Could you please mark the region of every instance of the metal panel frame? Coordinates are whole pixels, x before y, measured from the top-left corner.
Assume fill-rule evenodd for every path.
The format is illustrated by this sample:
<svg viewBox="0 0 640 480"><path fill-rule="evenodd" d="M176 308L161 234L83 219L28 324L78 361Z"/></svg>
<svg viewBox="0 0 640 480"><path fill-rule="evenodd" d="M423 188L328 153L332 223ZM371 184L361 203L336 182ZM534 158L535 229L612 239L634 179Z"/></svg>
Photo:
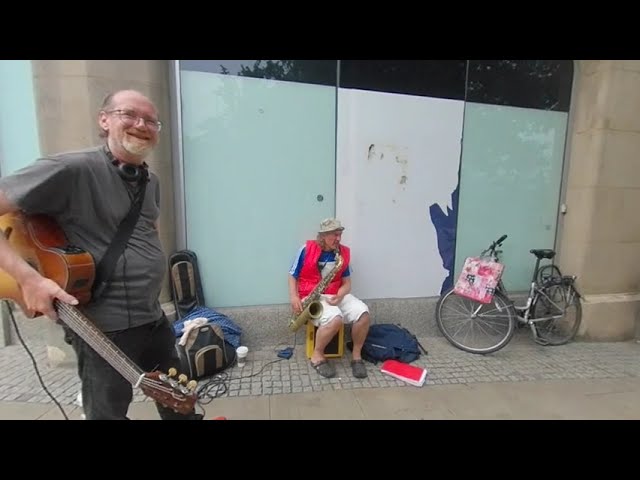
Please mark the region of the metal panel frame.
<svg viewBox="0 0 640 480"><path fill-rule="evenodd" d="M186 225L186 219L187 215L185 198L184 163L182 125L181 90L180 73L180 60L170 60L169 69L169 81L170 103L172 151L173 164L174 168L174 188L175 238L177 250L186 249L188 244Z"/></svg>

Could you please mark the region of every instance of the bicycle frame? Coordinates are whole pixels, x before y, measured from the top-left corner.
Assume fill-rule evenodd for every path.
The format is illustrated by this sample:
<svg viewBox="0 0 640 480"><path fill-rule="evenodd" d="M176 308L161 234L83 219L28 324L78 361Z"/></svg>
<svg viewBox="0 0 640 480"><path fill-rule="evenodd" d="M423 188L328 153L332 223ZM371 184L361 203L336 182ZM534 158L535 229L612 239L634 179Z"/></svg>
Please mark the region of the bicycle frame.
<svg viewBox="0 0 640 480"><path fill-rule="evenodd" d="M535 318L530 318L532 306L538 302L541 298L545 298L558 312L563 312L563 309L544 292L544 288L549 286L547 285L540 286L537 281L537 273L540 266L541 258L536 258L535 266L533 272L527 299L524 305L517 305L511 299L502 279L499 280L496 290L502 294L511 304L516 314L516 320L521 323L531 325L534 333L537 337L533 323L563 318L564 314ZM481 257L489 257L492 261L499 262L502 251L495 249L508 237L504 234L501 238L492 243L492 245L481 253ZM561 282L569 282L573 284L576 278L575 276L561 278ZM575 287L571 289L571 301L565 304L571 304L575 295L580 296Z"/></svg>

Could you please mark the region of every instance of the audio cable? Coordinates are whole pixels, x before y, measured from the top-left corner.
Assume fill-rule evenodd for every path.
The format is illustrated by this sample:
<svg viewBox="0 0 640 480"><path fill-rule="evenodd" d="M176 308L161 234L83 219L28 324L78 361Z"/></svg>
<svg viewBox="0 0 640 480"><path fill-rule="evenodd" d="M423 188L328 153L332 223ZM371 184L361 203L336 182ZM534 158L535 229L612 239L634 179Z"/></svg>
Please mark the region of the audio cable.
<svg viewBox="0 0 640 480"><path fill-rule="evenodd" d="M31 360L37 377L42 387L47 394L52 400L61 412L65 420L69 420L68 416L61 405L56 399L50 392L47 388L39 372L35 358L27 346L20 332L12 310L11 305L8 300L4 300L5 305L6 305L17 336L20 342L26 351L29 356Z"/></svg>

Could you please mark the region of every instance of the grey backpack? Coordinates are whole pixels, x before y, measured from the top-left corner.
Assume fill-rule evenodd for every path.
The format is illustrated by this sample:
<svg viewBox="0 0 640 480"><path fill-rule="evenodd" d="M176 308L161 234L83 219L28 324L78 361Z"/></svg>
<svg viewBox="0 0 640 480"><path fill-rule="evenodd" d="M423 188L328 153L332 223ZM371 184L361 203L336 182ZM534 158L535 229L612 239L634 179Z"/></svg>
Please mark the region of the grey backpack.
<svg viewBox="0 0 640 480"><path fill-rule="evenodd" d="M191 379L199 379L209 377L230 367L236 361L236 355L234 347L224 340L224 334L220 326L211 323L194 328L195 331L190 333L189 337L185 345L175 344L181 364L181 370Z"/></svg>

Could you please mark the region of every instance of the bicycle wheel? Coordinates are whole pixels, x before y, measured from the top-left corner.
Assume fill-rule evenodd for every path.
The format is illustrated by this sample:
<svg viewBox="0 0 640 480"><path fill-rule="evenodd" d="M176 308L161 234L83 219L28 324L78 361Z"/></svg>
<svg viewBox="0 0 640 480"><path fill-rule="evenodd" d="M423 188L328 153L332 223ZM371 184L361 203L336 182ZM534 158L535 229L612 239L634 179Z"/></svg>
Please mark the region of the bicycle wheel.
<svg viewBox="0 0 640 480"><path fill-rule="evenodd" d="M537 334L547 344L555 346L566 344L574 338L578 331L581 321L582 311L580 298L572 284L556 283L543 287L535 298L531 309ZM559 318L539 321L535 321L537 318L556 316Z"/></svg>
<svg viewBox="0 0 640 480"><path fill-rule="evenodd" d="M540 285L544 285L548 280L552 279L555 281L560 281L562 278L562 274L559 268L556 265L550 264L539 267L536 273L536 282Z"/></svg>
<svg viewBox="0 0 640 480"><path fill-rule="evenodd" d="M504 347L511 339L515 331L515 314L512 304L503 294L496 292L491 303L483 304L455 294L453 288L441 296L436 306L436 322L441 332L450 343L461 350L476 354L486 354L494 352Z"/></svg>

